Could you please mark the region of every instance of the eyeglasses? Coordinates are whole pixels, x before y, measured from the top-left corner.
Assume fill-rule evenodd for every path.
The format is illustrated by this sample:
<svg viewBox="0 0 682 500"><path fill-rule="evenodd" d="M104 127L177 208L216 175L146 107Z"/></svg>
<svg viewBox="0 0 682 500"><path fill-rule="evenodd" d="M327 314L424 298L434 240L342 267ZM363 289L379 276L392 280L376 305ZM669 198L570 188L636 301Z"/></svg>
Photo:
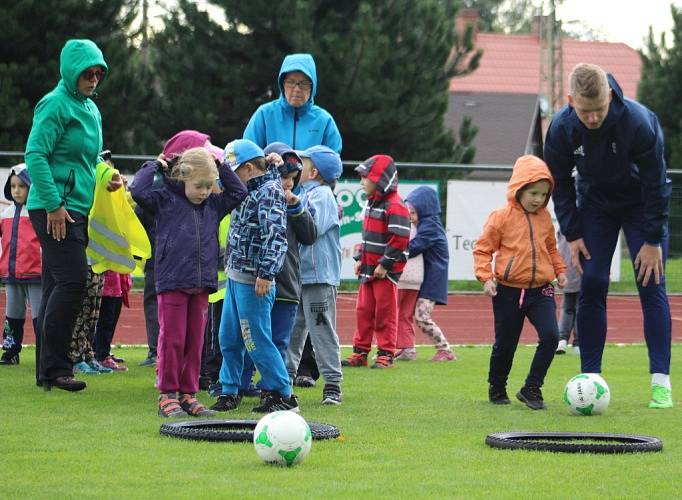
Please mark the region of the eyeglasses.
<svg viewBox="0 0 682 500"><path fill-rule="evenodd" d="M100 82L105 73L103 70L87 70L82 72L80 77L88 81L92 81L94 77L95 78Z"/></svg>
<svg viewBox="0 0 682 500"><path fill-rule="evenodd" d="M293 89L293 88L297 87L302 90L310 90L312 86L312 83L307 81L284 80L284 86L289 89Z"/></svg>

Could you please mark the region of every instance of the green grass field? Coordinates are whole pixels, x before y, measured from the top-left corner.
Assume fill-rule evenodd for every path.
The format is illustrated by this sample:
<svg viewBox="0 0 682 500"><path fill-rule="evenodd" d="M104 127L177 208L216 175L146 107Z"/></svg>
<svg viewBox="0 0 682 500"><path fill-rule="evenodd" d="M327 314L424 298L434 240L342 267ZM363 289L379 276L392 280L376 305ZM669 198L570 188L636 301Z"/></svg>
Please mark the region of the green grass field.
<svg viewBox="0 0 682 500"><path fill-rule="evenodd" d="M321 388L297 389L304 418L336 425L343 431L340 440L314 442L311 453L302 464L290 469L261 464L251 444L190 442L159 436L153 369L136 366L146 353L142 348L117 349L116 353L128 359L130 372L89 377L86 392L73 394L57 390L45 393L34 385L31 347L24 350L21 366L0 368L0 497L7 498L394 498L580 498L615 497L672 498L679 495L679 479L682 475L682 400L676 398L673 410L650 410L646 407L650 393L646 354L644 346L607 347L604 376L613 392L609 412L599 417L571 417L560 401L564 383L579 370L579 358L571 353L555 359L544 388L548 411L531 411L516 400L506 408L488 404L486 377L490 347L459 347L457 363L429 364L433 348L420 348L418 360L387 371L358 368L345 370L344 405L330 408L319 403ZM612 432L654 435L664 440L663 453L620 455L580 455L491 449L483 443L488 432L535 430ZM522 385L533 351L532 347L519 347L509 389L512 394ZM254 400L246 399L239 410L220 418L256 418L249 412ZM673 347L673 374L679 371L682 347ZM207 403L211 400L203 392L200 398Z"/></svg>

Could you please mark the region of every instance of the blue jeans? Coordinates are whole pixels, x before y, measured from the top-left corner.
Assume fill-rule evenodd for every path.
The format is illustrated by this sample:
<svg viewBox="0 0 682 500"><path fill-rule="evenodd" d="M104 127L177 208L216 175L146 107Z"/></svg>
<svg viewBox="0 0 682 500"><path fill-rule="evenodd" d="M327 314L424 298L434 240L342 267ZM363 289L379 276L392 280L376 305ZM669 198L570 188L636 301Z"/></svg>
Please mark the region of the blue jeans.
<svg viewBox="0 0 682 500"><path fill-rule="evenodd" d="M272 339L286 366L287 354L290 340L295 321L299 303L295 303L287 301L275 300L271 313L271 321ZM244 361L244 366L241 381L241 389L246 389L250 384L256 368L250 356L245 352ZM259 382L259 386L263 385Z"/></svg>
<svg viewBox="0 0 682 500"><path fill-rule="evenodd" d="M645 221L641 210L616 214L608 214L594 208L581 209L583 240L591 256L590 260L582 260L583 271L577 317L577 330L580 334L581 368L583 372L600 373L607 329L607 315L606 306L611 262L621 227L624 231L631 258L633 262L645 241ZM637 284L643 314L645 338L649 356L650 373L669 373L671 353L671 317L664 279L657 286L652 277L646 287ZM664 269L668 250L668 234L667 229L661 242Z"/></svg>
<svg viewBox="0 0 682 500"><path fill-rule="evenodd" d="M270 317L275 295L274 285L268 294L262 297L256 297L254 285L240 283L228 279L219 332L219 338L223 360L220 372L220 378L223 394L238 394L244 362L244 356L247 351L261 374L261 385L264 390L275 391L285 397L290 397L291 391L288 376L284 362L277 348L273 342Z"/></svg>

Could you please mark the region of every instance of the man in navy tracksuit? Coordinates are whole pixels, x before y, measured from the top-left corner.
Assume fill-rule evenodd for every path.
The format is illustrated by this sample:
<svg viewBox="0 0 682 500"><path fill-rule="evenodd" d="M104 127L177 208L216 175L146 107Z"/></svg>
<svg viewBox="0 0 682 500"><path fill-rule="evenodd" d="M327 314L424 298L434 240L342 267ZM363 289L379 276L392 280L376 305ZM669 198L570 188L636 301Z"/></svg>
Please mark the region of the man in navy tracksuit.
<svg viewBox="0 0 682 500"><path fill-rule="evenodd" d="M608 290L610 265L621 227L624 232L637 277L637 283L644 319L644 333L648 349L652 386L651 408L669 408L673 406L669 373L671 350L671 315L665 287L664 268L668 247L668 221L671 192L671 182L666 173L663 134L655 114L641 104L624 97L617 81L598 66L580 63L571 72L569 102L554 116L547 134L544 155L555 180L553 196L555 209L561 228L571 247L572 261L582 276L582 290L578 305L577 328L581 333L581 363L583 372L599 373L607 331L606 298ZM574 166L578 173L574 180L571 174Z"/></svg>

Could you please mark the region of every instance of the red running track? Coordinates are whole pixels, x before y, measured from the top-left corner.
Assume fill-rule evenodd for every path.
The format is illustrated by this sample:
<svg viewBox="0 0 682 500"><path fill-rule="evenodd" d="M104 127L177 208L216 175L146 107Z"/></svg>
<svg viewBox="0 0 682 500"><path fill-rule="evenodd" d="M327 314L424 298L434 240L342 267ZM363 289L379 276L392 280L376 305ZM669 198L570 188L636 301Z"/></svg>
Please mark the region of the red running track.
<svg viewBox="0 0 682 500"><path fill-rule="evenodd" d="M490 299L480 294L450 295L448 305L435 307L434 318L444 331L449 341L454 344L491 344L493 340L493 326L492 309ZM608 303L608 328L607 341L621 343L644 343L641 310L637 296L619 296L609 296ZM141 293L132 293L131 298L131 308L123 308L113 342L120 344L146 344L146 337ZM355 322L355 310L356 294L341 293L338 297L337 306L337 324L339 337L342 344L351 346ZM670 296L672 316L672 332L673 342L682 342L682 296ZM537 338L532 327L527 321L520 340L525 343L534 343ZM27 321L26 344L34 343L34 337L31 323ZM430 339L418 331L417 343L431 345ZM0 295L0 306L4 318L5 293Z"/></svg>

